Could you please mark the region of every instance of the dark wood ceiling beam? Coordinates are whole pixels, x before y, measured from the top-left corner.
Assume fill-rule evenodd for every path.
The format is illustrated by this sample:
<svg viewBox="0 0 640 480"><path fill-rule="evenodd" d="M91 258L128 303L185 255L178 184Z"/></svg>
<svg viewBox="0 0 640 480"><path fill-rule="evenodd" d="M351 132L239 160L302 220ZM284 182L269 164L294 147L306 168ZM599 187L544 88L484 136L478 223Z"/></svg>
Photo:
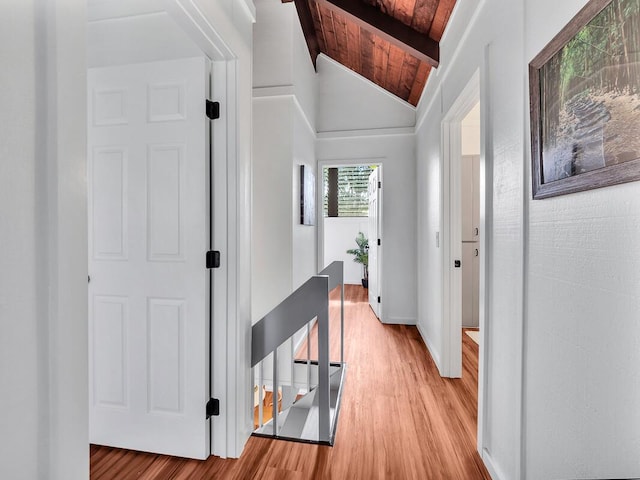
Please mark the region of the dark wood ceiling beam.
<svg viewBox="0 0 640 480"><path fill-rule="evenodd" d="M316 61L320 51L318 40L316 36L316 30L314 22L308 1L309 0L282 0L282 3L289 3L294 2L305 38L314 68L316 68Z"/></svg>
<svg viewBox="0 0 640 480"><path fill-rule="evenodd" d="M381 12L378 8L357 0L316 0L318 4L346 17L372 33L381 37L422 61L426 62L436 68L439 63L439 43L392 17ZM306 5L307 0L295 0L296 4L303 1Z"/></svg>

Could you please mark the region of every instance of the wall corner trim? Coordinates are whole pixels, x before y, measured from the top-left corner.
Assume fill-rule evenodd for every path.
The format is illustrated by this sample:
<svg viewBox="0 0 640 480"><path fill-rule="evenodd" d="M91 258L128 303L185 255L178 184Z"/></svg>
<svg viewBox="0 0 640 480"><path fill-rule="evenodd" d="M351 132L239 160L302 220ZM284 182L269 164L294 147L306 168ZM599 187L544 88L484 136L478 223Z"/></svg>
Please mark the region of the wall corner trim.
<svg viewBox="0 0 640 480"><path fill-rule="evenodd" d="M346 130L324 131L318 132L317 135L318 139L350 138L378 136L403 135L415 135L415 127L396 127L394 128L366 129L356 130Z"/></svg>
<svg viewBox="0 0 640 480"><path fill-rule="evenodd" d="M291 98L294 104L303 118L305 124L316 141L317 139L317 130L302 107L297 97L294 85L282 85L280 86L253 87L253 92L252 94L253 100L264 100L280 98Z"/></svg>
<svg viewBox="0 0 640 480"><path fill-rule="evenodd" d="M275 86L265 86L253 87L253 98L277 97L282 96L295 96L295 89L294 85L277 85Z"/></svg>
<svg viewBox="0 0 640 480"><path fill-rule="evenodd" d="M237 0L241 7L241 8L252 22L252 23L256 23L256 19L257 17L256 12L256 8L253 0Z"/></svg>

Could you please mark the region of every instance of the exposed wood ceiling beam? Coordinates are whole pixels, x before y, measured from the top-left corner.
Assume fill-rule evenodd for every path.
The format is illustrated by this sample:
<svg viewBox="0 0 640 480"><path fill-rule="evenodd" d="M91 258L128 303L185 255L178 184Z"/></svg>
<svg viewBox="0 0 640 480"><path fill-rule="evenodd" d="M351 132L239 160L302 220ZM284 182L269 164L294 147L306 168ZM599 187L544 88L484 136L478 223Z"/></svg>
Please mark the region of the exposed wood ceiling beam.
<svg viewBox="0 0 640 480"><path fill-rule="evenodd" d="M309 4L307 0L282 0L282 3L290 3L294 1L304 35L314 67L316 69L316 60L320 52L319 44L316 35L316 31L312 15L310 9Z"/></svg>
<svg viewBox="0 0 640 480"><path fill-rule="evenodd" d="M317 3L339 14L343 15L363 28L386 40L422 61L426 62L434 67L439 65L439 44L428 36L417 31L398 20L382 12L377 8L358 0L316 0ZM300 3L305 5L308 13L309 11L308 0L295 0L296 6ZM301 15L301 23L304 23Z"/></svg>

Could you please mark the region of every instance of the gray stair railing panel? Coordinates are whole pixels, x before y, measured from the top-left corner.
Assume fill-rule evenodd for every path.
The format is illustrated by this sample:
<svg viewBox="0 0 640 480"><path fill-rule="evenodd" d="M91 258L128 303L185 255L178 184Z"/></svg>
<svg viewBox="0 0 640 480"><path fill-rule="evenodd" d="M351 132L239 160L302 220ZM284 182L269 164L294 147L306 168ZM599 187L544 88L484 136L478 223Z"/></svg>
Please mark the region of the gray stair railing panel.
<svg viewBox="0 0 640 480"><path fill-rule="evenodd" d="M319 400L319 442L330 442L331 438L330 400L329 395L330 384L329 367L329 313L328 302L325 302L321 308L317 316L318 326L318 352L319 356L318 360L319 374L318 390ZM327 298L329 291L327 290Z"/></svg>
<svg viewBox="0 0 640 480"><path fill-rule="evenodd" d="M340 394L344 377L344 295L343 262L333 262L319 274L311 278L252 327L252 367L258 366L258 430L254 433L278 438L295 439L289 436L295 429L289 427L285 429L284 438L279 435L287 420L304 419L304 414L300 411L290 416L291 408L303 408L297 406L293 389L295 383L294 364L295 356L293 336L306 325L307 355L306 361L307 369L306 376L307 392L305 398L314 395L317 402L317 439L311 431L298 439L304 441L318 442L331 445L336 431ZM329 349L329 294L337 286L341 286L340 364L331 364ZM264 385L263 360L271 354L273 361L272 384L272 425L263 424L264 400L263 389ZM279 407L279 393L278 350L288 339L291 352L291 386L284 378L283 389L282 412ZM310 358L310 342L311 322L317 320L318 344L317 381L317 386L311 385L310 372L313 363ZM331 386L331 365L339 369L339 386Z"/></svg>
<svg viewBox="0 0 640 480"><path fill-rule="evenodd" d="M316 316L326 302L329 282L329 277L323 276L314 276L294 292L252 327L252 368L290 337L303 327Z"/></svg>
<svg viewBox="0 0 640 480"><path fill-rule="evenodd" d="M328 291L331 291L338 286L343 284L343 261L337 261L332 263L319 273L317 274L320 276L328 276L329 280Z"/></svg>
<svg viewBox="0 0 640 480"><path fill-rule="evenodd" d="M340 362L344 364L344 290L343 267L343 261L337 261L332 263L319 273L319 275L325 275L329 276L329 293L339 285L341 288L341 315L340 330L341 328L340 337Z"/></svg>

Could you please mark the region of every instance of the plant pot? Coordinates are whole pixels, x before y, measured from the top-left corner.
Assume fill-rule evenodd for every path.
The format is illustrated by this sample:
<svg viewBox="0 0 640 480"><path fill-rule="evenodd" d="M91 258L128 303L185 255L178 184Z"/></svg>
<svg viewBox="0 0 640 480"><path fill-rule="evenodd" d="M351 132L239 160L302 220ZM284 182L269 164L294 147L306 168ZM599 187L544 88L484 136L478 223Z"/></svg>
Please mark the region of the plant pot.
<svg viewBox="0 0 640 480"><path fill-rule="evenodd" d="M362 285L364 288L368 288L368 279L363 279L365 278L361 279Z"/></svg>

